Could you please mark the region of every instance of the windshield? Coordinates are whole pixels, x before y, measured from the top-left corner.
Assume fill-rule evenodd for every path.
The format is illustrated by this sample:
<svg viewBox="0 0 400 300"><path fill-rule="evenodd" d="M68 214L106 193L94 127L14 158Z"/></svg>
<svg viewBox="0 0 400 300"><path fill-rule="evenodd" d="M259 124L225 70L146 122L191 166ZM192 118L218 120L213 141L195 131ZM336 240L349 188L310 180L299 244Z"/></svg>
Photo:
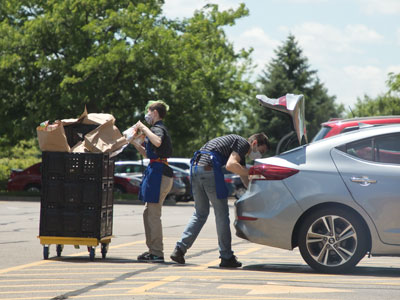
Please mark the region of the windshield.
<svg viewBox="0 0 400 300"><path fill-rule="evenodd" d="M320 129L320 130L315 136L312 141L313 142L323 139L328 133L331 129L331 127L325 126Z"/></svg>

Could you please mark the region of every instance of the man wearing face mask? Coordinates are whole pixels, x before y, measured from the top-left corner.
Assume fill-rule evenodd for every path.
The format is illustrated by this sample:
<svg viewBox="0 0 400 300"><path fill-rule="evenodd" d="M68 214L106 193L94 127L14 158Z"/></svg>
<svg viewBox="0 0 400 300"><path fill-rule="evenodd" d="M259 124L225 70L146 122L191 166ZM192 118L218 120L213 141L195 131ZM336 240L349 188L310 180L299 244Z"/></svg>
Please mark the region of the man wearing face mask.
<svg viewBox="0 0 400 300"><path fill-rule="evenodd" d="M145 171L140 188L139 199L145 202L145 206L143 216L146 240L146 244L149 250L138 256L138 261L155 262L164 262L163 247L163 238L161 218L162 205L173 184L173 171L168 165L167 158L172 155L172 147L171 140L166 127L163 123L168 107L162 100L149 101L145 118L146 122L153 127L149 128L139 121L134 126L136 132L141 132L146 136L144 146L134 143L135 148L145 157L149 158L150 162Z"/></svg>
<svg viewBox="0 0 400 300"><path fill-rule="evenodd" d="M185 263L184 255L193 244L206 221L208 217L211 202L214 209L217 231L220 256L221 261L219 266L233 268L241 267L241 263L238 261L231 248L231 237L228 202L228 190L226 186L221 168L225 165L227 170L240 176L245 186L247 187L249 171L245 166L245 157L247 156L253 160L259 158L268 151L269 147L268 137L263 133L258 133L253 135L247 140L240 136L233 134L216 138L211 140L204 145L200 150L195 153L191 163L192 192L195 203L195 211L170 257L174 261L181 264Z"/></svg>

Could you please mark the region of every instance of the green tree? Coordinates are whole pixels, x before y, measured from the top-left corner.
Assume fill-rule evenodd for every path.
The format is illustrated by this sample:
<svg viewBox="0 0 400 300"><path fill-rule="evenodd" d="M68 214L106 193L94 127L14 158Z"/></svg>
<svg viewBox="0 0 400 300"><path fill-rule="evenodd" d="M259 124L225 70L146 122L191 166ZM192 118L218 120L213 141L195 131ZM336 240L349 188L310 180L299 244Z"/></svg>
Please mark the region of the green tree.
<svg viewBox="0 0 400 300"><path fill-rule="evenodd" d="M393 115L400 115L400 98L391 95L383 94L376 97L377 98L372 98L366 95L365 95L363 99L358 98L356 103L354 109L348 115L349 118L356 117L376 116Z"/></svg>
<svg viewBox="0 0 400 300"><path fill-rule="evenodd" d="M170 126L174 143L174 152L188 156L210 139L229 132L236 122L236 113L240 111L253 87L244 77L251 66L249 56L250 52L242 51L235 53L233 46L226 38L223 27L229 25L233 25L237 18L247 15L248 11L242 6L235 11L219 12L217 5L208 5L202 10L195 12L194 17L184 20L174 47L174 54L170 57L173 61L174 67L170 72L174 75L170 82L165 85L165 90L159 92L160 97L165 99L172 104L167 121Z"/></svg>
<svg viewBox="0 0 400 300"><path fill-rule="evenodd" d="M365 94L363 99L358 98L354 108L348 115L349 118L354 117L378 116L391 115L400 115L400 74L396 75L390 72L387 83L388 88L387 92L377 96L376 98L372 98Z"/></svg>
<svg viewBox="0 0 400 300"><path fill-rule="evenodd" d="M398 74L393 73L389 73L389 77L387 83L387 84L389 88L389 93L395 93L398 97L400 94L400 73Z"/></svg>
<svg viewBox="0 0 400 300"><path fill-rule="evenodd" d="M22 140L12 147L0 147L0 190L5 189L7 181L10 175L12 169L24 169L40 161L41 152L40 152L37 139L33 138L29 140Z"/></svg>
<svg viewBox="0 0 400 300"><path fill-rule="evenodd" d="M0 116L3 125L0 129L0 137L9 144L35 136L35 128L41 121L75 117L81 113L86 104L89 112L103 112L113 114L117 120L117 126L122 130L143 118L143 111L148 99L164 99L171 107L166 119L174 144L174 156L189 155L208 139L228 131L234 121L231 112L238 111L252 87L243 77L250 65L249 55L251 51L234 52L233 46L225 37L224 26L234 26L235 20L249 14L244 5L235 10L219 11L217 5L208 5L195 13L193 17L181 21L169 20L162 15L163 0L85 0L43 1L5 0L0 2Z"/></svg>
<svg viewBox="0 0 400 300"><path fill-rule="evenodd" d="M342 105L335 104L335 96L329 96L327 90L317 77L315 70L311 70L307 58L303 55L303 51L298 45L293 35L289 35L287 39L275 52L276 55L266 67L259 79L259 93L265 95L270 98L278 98L288 93L297 94L303 94L305 98L305 117L307 125L307 133L309 141L317 133L320 128L320 124L332 117L339 117L344 110ZM292 122L289 116L283 113L270 110L256 105L256 116L254 127L258 127L258 131L264 131L271 137L271 141L274 147L281 138L292 130L290 126Z"/></svg>

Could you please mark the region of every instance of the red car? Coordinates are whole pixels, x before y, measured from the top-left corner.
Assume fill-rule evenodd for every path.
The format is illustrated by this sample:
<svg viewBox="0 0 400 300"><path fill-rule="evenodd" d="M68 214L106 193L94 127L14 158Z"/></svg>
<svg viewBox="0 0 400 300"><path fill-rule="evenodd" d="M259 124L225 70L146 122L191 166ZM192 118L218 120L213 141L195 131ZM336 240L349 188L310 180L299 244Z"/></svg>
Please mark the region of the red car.
<svg viewBox="0 0 400 300"><path fill-rule="evenodd" d="M41 174L40 169L41 163L37 163L24 170L14 169L11 172L9 180L8 178L7 189L9 191L22 191L35 192L39 192L41 188Z"/></svg>
<svg viewBox="0 0 400 300"><path fill-rule="evenodd" d="M365 126L369 126L389 124L400 123L400 116L375 116L373 117L369 117L346 119L332 119L327 122L321 124L322 128L320 130L312 140L314 142L318 140L330 137L338 134L356 130Z"/></svg>
<svg viewBox="0 0 400 300"><path fill-rule="evenodd" d="M21 191L36 192L40 192L41 188L41 163L38 163L31 166L24 170L12 170L10 177L7 184L7 191ZM138 194L140 182L116 175L114 175L114 192Z"/></svg>

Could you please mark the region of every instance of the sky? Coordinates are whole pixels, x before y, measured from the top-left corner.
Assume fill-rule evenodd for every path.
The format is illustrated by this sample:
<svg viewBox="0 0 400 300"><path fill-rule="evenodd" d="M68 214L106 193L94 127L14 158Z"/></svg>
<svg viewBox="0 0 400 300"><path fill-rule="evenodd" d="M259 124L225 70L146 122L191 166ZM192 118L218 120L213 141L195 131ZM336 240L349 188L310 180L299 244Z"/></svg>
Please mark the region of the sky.
<svg viewBox="0 0 400 300"><path fill-rule="evenodd" d="M196 9L200 9L208 3L218 4L220 10L233 9L238 7L240 3L244 3L249 10L249 16L239 19L233 27L227 27L225 31L229 40L233 43L236 50L253 47L252 60L257 66L250 78L256 79L261 72L274 56L274 51L285 42L289 34L293 34L308 61L311 70L317 70L317 75L327 89L330 96L336 96L337 103L344 104L346 109L353 108L358 98L363 99L365 95L374 98L388 90L386 84L389 72L400 73L400 0L244 0L240 1L232 0L165 0L164 13L169 18L186 18L191 17Z"/></svg>

